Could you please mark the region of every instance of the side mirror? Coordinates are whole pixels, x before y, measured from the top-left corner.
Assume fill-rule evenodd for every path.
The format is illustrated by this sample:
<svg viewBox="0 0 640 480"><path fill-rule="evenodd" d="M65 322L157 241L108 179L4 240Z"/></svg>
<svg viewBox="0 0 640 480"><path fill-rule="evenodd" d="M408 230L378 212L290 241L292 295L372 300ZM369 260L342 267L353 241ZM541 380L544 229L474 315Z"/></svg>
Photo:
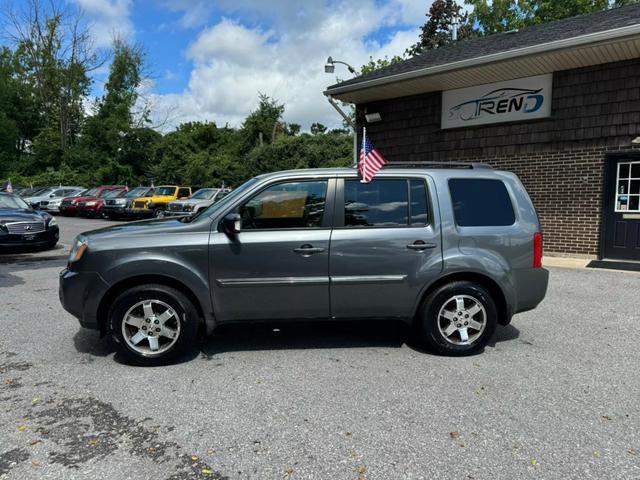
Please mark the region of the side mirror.
<svg viewBox="0 0 640 480"><path fill-rule="evenodd" d="M49 198L54 198L55 196L53 193L49 195Z"/></svg>
<svg viewBox="0 0 640 480"><path fill-rule="evenodd" d="M224 232L229 235L235 235L241 232L241 218L240 214L236 213L230 213L224 217L222 221L222 225Z"/></svg>

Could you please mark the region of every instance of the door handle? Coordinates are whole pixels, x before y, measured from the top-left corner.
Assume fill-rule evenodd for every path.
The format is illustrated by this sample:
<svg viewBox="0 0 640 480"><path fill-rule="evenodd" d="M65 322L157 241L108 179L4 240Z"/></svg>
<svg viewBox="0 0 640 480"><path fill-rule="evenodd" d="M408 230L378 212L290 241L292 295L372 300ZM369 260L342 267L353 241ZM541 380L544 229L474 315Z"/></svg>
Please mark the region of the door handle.
<svg viewBox="0 0 640 480"><path fill-rule="evenodd" d="M323 248L317 247L313 247L313 246L309 244L305 244L300 247L293 250L295 251L293 252L298 253L306 256L310 255L323 252L326 250Z"/></svg>
<svg viewBox="0 0 640 480"><path fill-rule="evenodd" d="M437 247L438 246L434 243L428 243L421 240L417 240L412 244L407 245L407 248L412 250L423 251L428 249L432 249Z"/></svg>

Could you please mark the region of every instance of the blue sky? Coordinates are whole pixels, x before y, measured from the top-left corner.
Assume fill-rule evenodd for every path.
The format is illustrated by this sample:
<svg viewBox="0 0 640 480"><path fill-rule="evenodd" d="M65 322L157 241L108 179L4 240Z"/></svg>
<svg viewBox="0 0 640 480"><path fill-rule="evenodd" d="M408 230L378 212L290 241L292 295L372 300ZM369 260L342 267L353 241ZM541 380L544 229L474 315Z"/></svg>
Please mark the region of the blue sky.
<svg viewBox="0 0 640 480"><path fill-rule="evenodd" d="M399 54L418 38L418 29L431 2L410 0L213 0L65 0L81 7L92 26L91 31L97 46L107 46L114 33L142 45L147 52L147 62L152 80L144 89L144 97L152 109L154 122L166 131L182 121L199 120L237 126L256 105L259 91L272 96L286 104L285 120L301 124L305 130L315 120L331 126L341 125L340 118L322 95L322 89L335 81L335 76L323 73L324 60L330 55L358 67L372 57ZM104 72L96 76L95 91L99 93L104 76ZM338 67L335 74L345 79L349 72Z"/></svg>

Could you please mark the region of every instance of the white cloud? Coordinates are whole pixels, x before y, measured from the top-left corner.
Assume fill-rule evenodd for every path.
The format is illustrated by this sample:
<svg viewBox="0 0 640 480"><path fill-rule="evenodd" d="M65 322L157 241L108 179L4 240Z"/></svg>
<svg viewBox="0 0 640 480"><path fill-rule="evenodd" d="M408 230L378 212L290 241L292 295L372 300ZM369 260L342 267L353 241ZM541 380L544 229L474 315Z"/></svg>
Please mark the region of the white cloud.
<svg viewBox="0 0 640 480"><path fill-rule="evenodd" d="M75 0L76 2L85 13L90 23L90 32L94 41L95 46L99 48L105 48L111 46L114 37L118 37L129 40L133 39L135 33L133 25L130 18L132 4L132 0Z"/></svg>
<svg viewBox="0 0 640 480"><path fill-rule="evenodd" d="M220 0L216 6L224 8L228 16L201 31L186 53L193 65L187 90L181 93L154 97L157 117L170 110L174 116L169 125L191 120L207 120L237 126L258 103L258 91L286 104L285 121L303 124L305 130L315 120L330 126L341 126L341 118L328 103L322 92L337 76L344 79L350 74L338 65L334 76L325 74L323 68L326 59L329 55L348 62L357 68L367 62L370 56L377 58L402 54L418 37L418 25L424 22L425 4L418 10L410 0L390 0L385 4L372 0L349 2L345 0L309 0L305 2L282 0L267 2L260 0ZM208 1L167 0L175 12L197 4L211 5ZM373 34L383 26L393 32L387 39ZM246 24L228 17L241 18ZM267 29L254 25L268 25Z"/></svg>

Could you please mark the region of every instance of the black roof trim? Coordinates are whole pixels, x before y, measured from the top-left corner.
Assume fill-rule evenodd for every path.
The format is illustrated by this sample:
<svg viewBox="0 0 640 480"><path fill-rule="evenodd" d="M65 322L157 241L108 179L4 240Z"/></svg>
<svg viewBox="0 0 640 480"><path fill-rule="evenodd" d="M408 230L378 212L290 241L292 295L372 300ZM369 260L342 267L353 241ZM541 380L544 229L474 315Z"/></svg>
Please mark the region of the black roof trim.
<svg viewBox="0 0 640 480"><path fill-rule="evenodd" d="M508 32L461 41L429 51L370 73L356 77L328 87L326 94L332 94L332 90L373 80L476 58L578 37L586 35L640 24L640 3L578 16Z"/></svg>

